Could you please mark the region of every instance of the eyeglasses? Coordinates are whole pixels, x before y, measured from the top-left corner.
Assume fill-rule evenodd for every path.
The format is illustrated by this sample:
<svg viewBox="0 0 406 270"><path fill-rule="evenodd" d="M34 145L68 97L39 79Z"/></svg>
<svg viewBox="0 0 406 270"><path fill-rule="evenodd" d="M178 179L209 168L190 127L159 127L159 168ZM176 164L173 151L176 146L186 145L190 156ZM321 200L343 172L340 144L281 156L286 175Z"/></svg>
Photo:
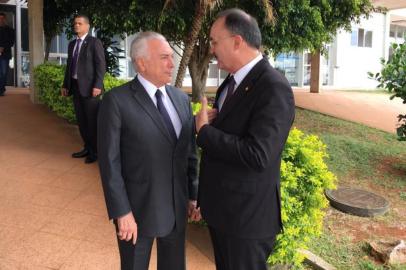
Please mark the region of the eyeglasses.
<svg viewBox="0 0 406 270"><path fill-rule="evenodd" d="M217 39L217 41L213 40L210 40L209 43L210 47L213 47L217 45L220 40L222 40L230 38L236 36L234 35L229 35L231 36L227 36L222 38Z"/></svg>

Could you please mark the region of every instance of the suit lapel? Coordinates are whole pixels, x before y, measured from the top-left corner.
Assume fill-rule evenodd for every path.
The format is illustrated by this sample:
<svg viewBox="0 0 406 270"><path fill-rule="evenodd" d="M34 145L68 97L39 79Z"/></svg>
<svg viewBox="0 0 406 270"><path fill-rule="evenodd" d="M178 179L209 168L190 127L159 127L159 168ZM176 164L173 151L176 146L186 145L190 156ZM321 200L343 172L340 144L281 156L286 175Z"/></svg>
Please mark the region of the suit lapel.
<svg viewBox="0 0 406 270"><path fill-rule="evenodd" d="M249 94L252 89L254 91L253 86L257 80L257 79L262 73L264 69L268 63L267 59L265 57L255 65L246 76L243 80L238 86L234 93L225 104L223 104L222 108L217 118L213 120L213 124L216 124L222 121L243 99Z"/></svg>
<svg viewBox="0 0 406 270"><path fill-rule="evenodd" d="M131 88L133 91L133 95L136 100L139 104L150 117L159 129L171 144L173 144L173 140L171 138L163 121L162 117L145 89L142 85L138 80L136 77L132 82L131 84Z"/></svg>
<svg viewBox="0 0 406 270"><path fill-rule="evenodd" d="M86 50L89 42L89 34L88 34L85 39L84 39L82 44L80 50L78 58L80 59L81 58L86 54Z"/></svg>
<svg viewBox="0 0 406 270"><path fill-rule="evenodd" d="M224 81L222 83L219 87L216 93L215 101L213 105L213 108L217 109L219 108L218 101L219 103L219 98L226 85L228 84L228 81L230 77L230 74L228 74Z"/></svg>

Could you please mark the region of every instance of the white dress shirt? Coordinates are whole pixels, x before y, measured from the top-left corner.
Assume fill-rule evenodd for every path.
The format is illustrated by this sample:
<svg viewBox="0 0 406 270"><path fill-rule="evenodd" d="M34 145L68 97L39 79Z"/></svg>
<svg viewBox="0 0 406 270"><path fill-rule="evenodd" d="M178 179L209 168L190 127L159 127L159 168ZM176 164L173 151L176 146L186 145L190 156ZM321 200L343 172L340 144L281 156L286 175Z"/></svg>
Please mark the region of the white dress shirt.
<svg viewBox="0 0 406 270"><path fill-rule="evenodd" d="M248 63L242 67L234 74L229 74L234 77L235 82L235 88L233 89L233 93L246 76L257 63L263 59L263 57L261 53L259 53L255 58ZM219 111L220 111L224 103L225 99L227 95L227 89L224 89L221 93L219 97L218 103L218 107Z"/></svg>
<svg viewBox="0 0 406 270"><path fill-rule="evenodd" d="M86 33L86 34L79 38L78 36L76 40L75 39L75 44L74 48L72 52L74 54L76 48L78 44L77 45L77 40L80 39L81 39L81 42L79 46L78 52L78 56L77 60L78 62L80 51L80 50L83 44L86 37L87 37L88 33ZM77 64L76 62L75 69L73 76L74 79L77 79ZM73 55L72 56L73 58Z"/></svg>
<svg viewBox="0 0 406 270"><path fill-rule="evenodd" d="M155 95L158 88L162 92L162 101L164 106L168 113L178 138L181 131L182 125L176 109L166 91L165 85L160 87L159 88L154 85L139 74L137 74L137 77L140 82L147 92L156 107L157 105L157 100Z"/></svg>

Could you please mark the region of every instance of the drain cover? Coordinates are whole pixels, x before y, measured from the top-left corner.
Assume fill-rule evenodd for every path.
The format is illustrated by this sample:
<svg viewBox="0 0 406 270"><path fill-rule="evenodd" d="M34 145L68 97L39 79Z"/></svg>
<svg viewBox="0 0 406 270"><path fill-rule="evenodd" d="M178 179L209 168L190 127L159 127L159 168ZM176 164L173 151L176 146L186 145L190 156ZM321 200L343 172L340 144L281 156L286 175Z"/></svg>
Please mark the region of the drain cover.
<svg viewBox="0 0 406 270"><path fill-rule="evenodd" d="M378 195L371 192L359 189L350 188L346 187L342 187L335 190L329 190L325 192L328 199L333 207L344 212L359 216L368 217L380 215L384 214L389 208L389 202L384 198Z"/></svg>

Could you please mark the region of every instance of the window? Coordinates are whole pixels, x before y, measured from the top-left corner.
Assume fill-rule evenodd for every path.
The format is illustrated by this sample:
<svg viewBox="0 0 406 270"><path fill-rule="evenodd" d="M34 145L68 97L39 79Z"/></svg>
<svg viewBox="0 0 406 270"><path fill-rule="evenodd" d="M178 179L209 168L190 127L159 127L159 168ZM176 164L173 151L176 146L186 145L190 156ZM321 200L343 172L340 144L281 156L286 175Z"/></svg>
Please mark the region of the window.
<svg viewBox="0 0 406 270"><path fill-rule="evenodd" d="M395 38L396 33L396 29L395 25L390 25L390 29L389 36Z"/></svg>
<svg viewBox="0 0 406 270"><path fill-rule="evenodd" d="M275 68L285 75L291 85L297 86L298 84L298 80L297 76L299 64L299 57L297 54L291 53L283 53L278 55L275 59Z"/></svg>
<svg viewBox="0 0 406 270"><path fill-rule="evenodd" d="M368 31L362 28L360 28L352 30L351 35L351 46L364 47L372 47L372 39L373 35L372 31Z"/></svg>
<svg viewBox="0 0 406 270"><path fill-rule="evenodd" d="M66 53L67 55L68 51L68 47L69 39L68 41L67 36L63 31L59 36L59 53Z"/></svg>
<svg viewBox="0 0 406 270"><path fill-rule="evenodd" d="M403 39L406 32L406 27L398 26L397 29L397 38L399 39Z"/></svg>

